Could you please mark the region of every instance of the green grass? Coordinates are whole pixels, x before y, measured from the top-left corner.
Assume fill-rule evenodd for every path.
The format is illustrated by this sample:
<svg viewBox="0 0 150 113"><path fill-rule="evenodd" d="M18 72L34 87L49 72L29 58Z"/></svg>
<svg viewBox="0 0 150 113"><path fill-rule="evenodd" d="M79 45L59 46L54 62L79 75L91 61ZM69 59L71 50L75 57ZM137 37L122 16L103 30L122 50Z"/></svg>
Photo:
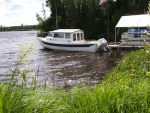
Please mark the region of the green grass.
<svg viewBox="0 0 150 113"><path fill-rule="evenodd" d="M22 79L22 84L17 85L17 80L16 82L10 81L12 82L2 83L0 85L0 113L150 113L150 49L148 46L147 48L132 52L121 61L117 65L112 73L107 73L103 80L101 84L92 86L77 86L67 91L62 88L55 87L51 87L46 85L40 86L36 83L29 85L26 84L26 79ZM23 70L16 69L15 73L23 74L24 75L19 77L27 78L23 76L29 73L23 73ZM12 71L14 76L15 76L14 71Z"/></svg>

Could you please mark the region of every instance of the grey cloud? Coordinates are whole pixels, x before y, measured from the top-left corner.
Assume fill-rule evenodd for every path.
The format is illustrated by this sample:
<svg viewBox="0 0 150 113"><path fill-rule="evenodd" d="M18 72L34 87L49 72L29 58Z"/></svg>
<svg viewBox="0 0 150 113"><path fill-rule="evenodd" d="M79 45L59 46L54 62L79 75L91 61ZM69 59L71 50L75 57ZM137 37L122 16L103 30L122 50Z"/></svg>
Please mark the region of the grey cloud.
<svg viewBox="0 0 150 113"><path fill-rule="evenodd" d="M20 10L24 8L20 5L14 4L13 4L8 8L11 10Z"/></svg>
<svg viewBox="0 0 150 113"><path fill-rule="evenodd" d="M5 2L8 2L9 3L13 1L9 0L5 0Z"/></svg>
<svg viewBox="0 0 150 113"><path fill-rule="evenodd" d="M22 11L24 8L23 4L17 4L13 2L10 0L5 0L5 5L7 8L7 9L11 11L18 10Z"/></svg>
<svg viewBox="0 0 150 113"><path fill-rule="evenodd" d="M27 4L30 5L32 4L31 1L26 1Z"/></svg>
<svg viewBox="0 0 150 113"><path fill-rule="evenodd" d="M9 18L12 17L17 17L21 14L18 12L9 12L11 13L7 13L6 12L5 17Z"/></svg>

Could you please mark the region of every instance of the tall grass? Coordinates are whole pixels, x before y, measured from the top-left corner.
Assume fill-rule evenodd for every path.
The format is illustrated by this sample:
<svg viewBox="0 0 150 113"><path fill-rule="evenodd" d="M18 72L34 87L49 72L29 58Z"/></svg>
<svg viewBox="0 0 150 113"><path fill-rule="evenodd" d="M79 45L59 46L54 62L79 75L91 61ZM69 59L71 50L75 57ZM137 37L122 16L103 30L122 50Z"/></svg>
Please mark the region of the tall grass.
<svg viewBox="0 0 150 113"><path fill-rule="evenodd" d="M30 75L26 68L21 68L20 70L20 63L25 62L26 54L31 50L32 46L26 51L22 52L19 57L16 63L16 67L12 70L12 80L5 83L0 83L0 113L150 113L150 47L145 48L138 51L133 51L121 61L117 65L112 73L107 73L103 80L101 84L93 86L84 86L82 85L74 87L69 90L64 90L63 88L53 87L46 85L46 84L41 86L37 83L35 78L31 84L27 84L28 76ZM18 83L18 80L13 80L16 75L20 75L21 84ZM24 63L26 67L27 63Z"/></svg>
<svg viewBox="0 0 150 113"><path fill-rule="evenodd" d="M7 82L1 83L0 84L0 113L51 113L64 112L66 109L67 103L66 105L61 103L61 102L65 103L63 99L62 98L64 94L62 91L63 90L58 90L58 88L53 88L49 86L45 85L41 86L38 84L37 85L37 81L36 77L39 76L35 74L39 72L33 72L33 71L29 69L29 66L27 62L26 62L28 54L33 51L34 45L34 43L30 43L32 44L21 45L19 51L19 52L15 61L16 65L13 69L10 69L10 70L12 74L11 78L6 81ZM32 77L32 81L30 83L29 81ZM16 77L17 75L17 79Z"/></svg>
<svg viewBox="0 0 150 113"><path fill-rule="evenodd" d="M89 113L93 112L98 113L135 113L133 112L140 113L149 113L150 111L150 71L149 73L150 65L150 49L148 46L147 48L137 51L135 51L131 52L129 56L128 56L117 65L113 72L106 75L103 80L101 85L83 88L77 90L76 92L76 96L73 97L71 103L69 103L70 105L74 107L74 112L85 113Z"/></svg>

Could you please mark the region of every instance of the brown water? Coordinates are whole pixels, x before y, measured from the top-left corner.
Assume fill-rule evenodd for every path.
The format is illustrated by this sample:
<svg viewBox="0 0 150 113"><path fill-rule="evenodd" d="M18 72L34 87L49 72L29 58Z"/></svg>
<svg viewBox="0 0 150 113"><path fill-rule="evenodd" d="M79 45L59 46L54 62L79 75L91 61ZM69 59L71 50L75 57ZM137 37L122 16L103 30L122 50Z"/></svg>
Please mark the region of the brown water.
<svg viewBox="0 0 150 113"><path fill-rule="evenodd" d="M38 81L43 84L46 80L46 82L52 85L64 85L66 84L73 85L80 82L87 83L96 83L100 81L105 74L107 72L111 72L114 66L115 67L117 63L117 62L121 60L123 57L129 53L129 51L122 51L118 52L116 51L112 51L104 53L93 53L73 52L69 52L55 51L42 49L44 48L38 44L40 43L36 43L34 53L30 54L27 61L29 65L31 70L34 72L38 72ZM36 31L15 31L13 32L0 32L0 80L2 81L6 80L6 78L11 76L10 73L9 69L13 69L15 65L14 61L17 55L19 46L22 44L30 43L37 40L36 37ZM18 77L16 74L16 78Z"/></svg>

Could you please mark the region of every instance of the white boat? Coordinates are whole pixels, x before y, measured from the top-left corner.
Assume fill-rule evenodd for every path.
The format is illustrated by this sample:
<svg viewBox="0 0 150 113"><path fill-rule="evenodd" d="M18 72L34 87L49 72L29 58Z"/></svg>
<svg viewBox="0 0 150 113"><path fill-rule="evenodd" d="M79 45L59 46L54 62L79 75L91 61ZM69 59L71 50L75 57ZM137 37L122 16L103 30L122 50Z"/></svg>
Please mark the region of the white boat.
<svg viewBox="0 0 150 113"><path fill-rule="evenodd" d="M138 47L147 45L147 43L150 43L150 39L146 34L145 32L149 32L150 34L150 31L147 27L149 26L150 20L150 15L148 14L143 14L139 15L136 15L122 16L118 22L115 28L115 39L115 43L116 41L116 37L117 39L116 35L117 31L121 28L128 28L127 32L122 33L120 42L119 46L121 47L121 46L125 47L123 46L136 46ZM119 28L118 30L116 30L118 28Z"/></svg>
<svg viewBox="0 0 150 113"><path fill-rule="evenodd" d="M48 32L47 36L46 37L43 33L37 37L41 45L45 48L54 50L69 51L73 51L90 52L96 52L101 50L105 50L104 51L108 49L107 45L107 41L103 38L96 41L85 41L84 36L84 32L82 30L78 29L59 29L57 30L56 30Z"/></svg>
<svg viewBox="0 0 150 113"><path fill-rule="evenodd" d="M148 44L146 43L150 43L150 39L145 32L150 32L148 29L138 28L136 29L130 29L126 32L122 33L120 43L121 41L120 46L122 46L126 45L131 46L144 46Z"/></svg>

